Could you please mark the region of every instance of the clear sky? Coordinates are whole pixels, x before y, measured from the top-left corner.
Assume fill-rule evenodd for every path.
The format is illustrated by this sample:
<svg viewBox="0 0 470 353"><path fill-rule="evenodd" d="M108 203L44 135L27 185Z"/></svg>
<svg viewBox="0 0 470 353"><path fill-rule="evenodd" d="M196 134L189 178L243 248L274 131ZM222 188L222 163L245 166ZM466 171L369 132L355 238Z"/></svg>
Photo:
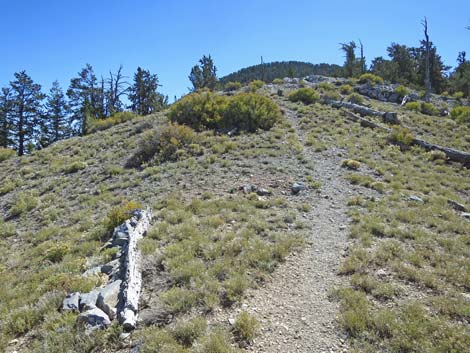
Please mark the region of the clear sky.
<svg viewBox="0 0 470 353"><path fill-rule="evenodd" d="M338 43L362 39L368 61L377 56L386 56L386 48L392 41L416 47L422 36L421 18L428 17L430 36L447 65L455 65L458 52L464 50L470 53L470 31L464 28L470 24L470 0L429 0L425 1L399 0L382 1L294 0L274 1L262 0L202 0L196 1L122 0L0 0L0 86L7 86L15 71L24 70L47 91L56 78L65 90L71 80L86 63L92 64L98 77L118 68L121 63L124 67L124 73L131 78L138 65L159 75L162 93L171 96L187 93L189 71L203 54L211 54L221 76L259 62L262 55L265 61L297 60L318 63L322 62L342 64L343 60Z"/></svg>

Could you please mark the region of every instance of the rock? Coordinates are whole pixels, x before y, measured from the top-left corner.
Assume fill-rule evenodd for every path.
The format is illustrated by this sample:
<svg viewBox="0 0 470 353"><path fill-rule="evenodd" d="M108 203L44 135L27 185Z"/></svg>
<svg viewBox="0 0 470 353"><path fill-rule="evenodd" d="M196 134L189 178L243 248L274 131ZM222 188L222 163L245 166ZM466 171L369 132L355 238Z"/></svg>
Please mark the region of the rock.
<svg viewBox="0 0 470 353"><path fill-rule="evenodd" d="M449 205L457 211L466 212L467 210L465 206L464 205L457 202L453 200L448 199L447 202Z"/></svg>
<svg viewBox="0 0 470 353"><path fill-rule="evenodd" d="M268 190L263 188L259 188L256 192L259 196L267 196L272 194L271 191Z"/></svg>
<svg viewBox="0 0 470 353"><path fill-rule="evenodd" d="M306 188L304 184L299 182L295 182L292 186L291 188L292 194L296 195L297 194L301 191L305 189Z"/></svg>
<svg viewBox="0 0 470 353"><path fill-rule="evenodd" d="M96 308L96 304L99 292L99 289L94 289L88 293L84 293L80 295L79 304L79 308L81 312L90 310Z"/></svg>
<svg viewBox="0 0 470 353"><path fill-rule="evenodd" d="M419 197L415 195L412 195L407 198L411 201L422 203L424 203L424 200Z"/></svg>
<svg viewBox="0 0 470 353"><path fill-rule="evenodd" d="M119 225L119 230L115 231L114 234L112 242L113 247L114 246L122 246L128 243L129 239L129 236L126 225L121 225L120 227Z"/></svg>
<svg viewBox="0 0 470 353"><path fill-rule="evenodd" d="M67 295L62 304L62 310L65 311L73 311L78 312L79 310L79 302L80 294L79 292L75 292Z"/></svg>
<svg viewBox="0 0 470 353"><path fill-rule="evenodd" d="M462 217L466 218L470 218L470 213L463 212L461 215Z"/></svg>
<svg viewBox="0 0 470 353"><path fill-rule="evenodd" d="M157 305L151 308L146 308L140 311L138 319L140 323L141 323L145 326L156 325L164 325L170 323L172 319L172 314L165 310L164 306Z"/></svg>
<svg viewBox="0 0 470 353"><path fill-rule="evenodd" d="M83 274L83 276L88 277L99 275L101 272L101 266L96 266L86 270Z"/></svg>
<svg viewBox="0 0 470 353"><path fill-rule="evenodd" d="M387 272L383 269L378 269L376 272L377 276L382 277L386 276L387 274Z"/></svg>
<svg viewBox="0 0 470 353"><path fill-rule="evenodd" d="M105 274L110 275L119 271L119 268L120 264L119 259L115 259L100 267L100 272Z"/></svg>
<svg viewBox="0 0 470 353"><path fill-rule="evenodd" d="M279 96L283 96L283 90L282 89L278 89L277 91L277 95Z"/></svg>
<svg viewBox="0 0 470 353"><path fill-rule="evenodd" d="M239 188L246 194L248 194L252 192L256 192L257 191L257 187L255 185L251 184L246 184L244 185L243 185Z"/></svg>
<svg viewBox="0 0 470 353"><path fill-rule="evenodd" d="M111 322L107 314L98 308L94 308L86 311L80 314L77 318L77 323L83 325L89 329L106 328L110 326Z"/></svg>
<svg viewBox="0 0 470 353"><path fill-rule="evenodd" d="M122 281L117 279L116 281L112 282L105 287L100 290L96 303L97 307L105 312L109 317L112 320L116 318L118 299L119 294Z"/></svg>

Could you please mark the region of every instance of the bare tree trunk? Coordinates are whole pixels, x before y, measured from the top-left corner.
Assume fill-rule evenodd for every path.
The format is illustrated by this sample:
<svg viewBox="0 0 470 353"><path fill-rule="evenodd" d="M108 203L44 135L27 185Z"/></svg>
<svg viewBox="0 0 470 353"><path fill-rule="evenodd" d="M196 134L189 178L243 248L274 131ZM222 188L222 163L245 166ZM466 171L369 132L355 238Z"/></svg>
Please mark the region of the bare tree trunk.
<svg viewBox="0 0 470 353"><path fill-rule="evenodd" d="M424 28L425 40L424 42L425 46L426 53L425 54L425 101L428 102L430 101L430 97L432 86L431 88L430 66L430 42L428 32L427 18L425 17L422 23Z"/></svg>
<svg viewBox="0 0 470 353"><path fill-rule="evenodd" d="M361 40L359 40L360 46L360 56L361 74L364 74L366 70L366 63L364 55L364 49L363 44Z"/></svg>

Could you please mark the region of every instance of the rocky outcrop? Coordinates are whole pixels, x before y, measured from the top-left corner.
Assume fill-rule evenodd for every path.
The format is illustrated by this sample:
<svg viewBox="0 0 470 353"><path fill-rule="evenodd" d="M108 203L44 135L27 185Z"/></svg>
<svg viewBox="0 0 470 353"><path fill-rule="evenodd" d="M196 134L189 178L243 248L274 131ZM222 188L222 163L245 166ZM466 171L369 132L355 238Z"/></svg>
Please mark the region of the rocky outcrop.
<svg viewBox="0 0 470 353"><path fill-rule="evenodd" d="M88 276L100 273L108 276L108 283L102 287L94 289L87 293L71 293L63 300L62 311L80 311L77 322L89 330L108 327L114 319L123 325L125 332L135 329L138 312L138 304L141 291L142 280L141 273L141 255L137 248L139 240L146 234L152 219L152 210L134 210L131 218L115 228L111 239L104 248L115 247L119 249L117 257L105 265L97 266L85 272L84 275Z"/></svg>
<svg viewBox="0 0 470 353"><path fill-rule="evenodd" d="M384 102L388 102L401 104L404 97L395 92L396 88L400 85L397 84L385 85L372 85L369 83L365 83L367 84L358 85L354 88L357 92L370 98L378 100ZM414 101L420 98L415 94L409 94L408 97L409 101Z"/></svg>
<svg viewBox="0 0 470 353"><path fill-rule="evenodd" d="M378 111L365 106L347 102L341 101L332 101L328 102L334 107L339 108L345 108L349 109L355 113L359 114L363 116L374 116L381 117L384 122L391 125L399 125L400 121L396 112L388 112Z"/></svg>

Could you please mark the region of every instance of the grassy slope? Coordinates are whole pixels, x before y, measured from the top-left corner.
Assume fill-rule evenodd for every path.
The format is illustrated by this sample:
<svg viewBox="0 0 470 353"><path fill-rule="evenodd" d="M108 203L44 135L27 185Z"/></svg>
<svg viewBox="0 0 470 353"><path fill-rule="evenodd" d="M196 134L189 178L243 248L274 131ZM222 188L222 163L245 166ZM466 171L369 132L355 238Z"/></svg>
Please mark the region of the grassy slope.
<svg viewBox="0 0 470 353"><path fill-rule="evenodd" d="M101 278L84 279L80 274L94 263L102 263L108 255L98 251L106 234L102 224L108 210L127 199L158 206L157 215L160 221L169 223L169 230L149 240L145 252L153 254L161 242L175 242L173 227L184 226L189 211L193 224L201 230L225 234L227 225L231 219L245 224L247 215L244 211L218 212L217 203L243 204L258 217L271 216L277 229L289 231L289 224L297 211L293 204L281 207L284 201L261 204L257 198L231 198L228 190L253 173L267 184L277 179L288 179L292 161L302 161L301 148L286 124L264 134L234 138L202 136L203 156L140 171L122 168L137 145L142 131L161 122L162 116L152 116L137 120L85 137L66 141L22 159L14 159L0 163L0 213L9 220L0 225L1 266L0 311L2 318L0 345L2 349L14 336L27 337L29 350L50 351L54 345L60 351L106 346L112 350L118 328L85 338L77 335L72 325L76 316L55 311L66 291L91 289ZM344 303L340 321L352 338L352 345L359 351L422 352L463 352L469 346L470 276L470 224L446 204L448 198L469 204L468 183L470 172L458 165L432 159L430 154L415 148L404 152L386 143L387 135L351 124L337 111L319 104L308 106L286 102L283 98L275 98L297 111L302 127L310 134L305 144L319 150L335 145L347 148L350 156L377 173L351 172L350 181L383 190L383 197L374 200L364 199L359 195L350 200L352 224L350 252L339 272L351 277L351 287L332 294ZM449 119L404 113L406 122L413 130L431 141L460 148L468 148L469 127L456 127ZM137 334L156 345L149 337L175 346L176 331L162 331L151 327ZM216 332L201 339L200 346L215 344L225 334ZM193 197L201 201L199 211L190 211ZM407 195L418 195L425 203L409 201ZM262 224L268 235L276 234L271 226ZM175 200L162 205L161 200ZM391 111L398 107L386 105ZM459 134L455 141L450 136ZM12 212L18 215L9 219Z"/></svg>

